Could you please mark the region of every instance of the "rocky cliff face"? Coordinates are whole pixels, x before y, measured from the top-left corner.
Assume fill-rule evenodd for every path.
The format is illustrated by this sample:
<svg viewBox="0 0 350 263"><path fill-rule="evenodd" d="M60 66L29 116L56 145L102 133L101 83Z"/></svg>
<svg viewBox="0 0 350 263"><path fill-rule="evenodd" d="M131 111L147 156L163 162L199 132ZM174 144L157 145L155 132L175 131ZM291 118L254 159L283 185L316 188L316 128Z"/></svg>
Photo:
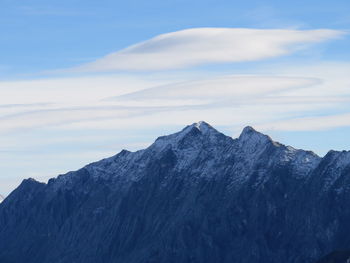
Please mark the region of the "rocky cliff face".
<svg viewBox="0 0 350 263"><path fill-rule="evenodd" d="M206 123L200 122L186 127L180 132L159 138L147 149L135 152L123 151L113 157L90 164L80 170L61 175L45 184L30 179L26 180L0 204L0 262L85 263L106 263L113 262L138 263L165 262L169 263L192 262L281 263L312 262L333 250L350 247L350 152L340 152L330 151L323 159L311 152L296 149L277 143L250 127L245 128L239 138L233 139L222 134Z"/></svg>
<svg viewBox="0 0 350 263"><path fill-rule="evenodd" d="M319 263L350 263L350 250L344 250L340 251L335 251L327 255L318 261L316 262Z"/></svg>

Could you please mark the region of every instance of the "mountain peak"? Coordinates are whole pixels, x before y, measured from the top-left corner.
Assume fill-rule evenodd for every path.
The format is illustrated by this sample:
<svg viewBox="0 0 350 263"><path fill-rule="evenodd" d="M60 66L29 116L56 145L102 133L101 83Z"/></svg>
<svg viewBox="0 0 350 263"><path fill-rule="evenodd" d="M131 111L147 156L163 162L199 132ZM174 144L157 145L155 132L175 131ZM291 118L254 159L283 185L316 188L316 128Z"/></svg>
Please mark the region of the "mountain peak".
<svg viewBox="0 0 350 263"><path fill-rule="evenodd" d="M242 131L242 133L247 133L258 132L251 126L246 126Z"/></svg>
<svg viewBox="0 0 350 263"><path fill-rule="evenodd" d="M221 134L221 133L217 131L217 130L207 123L203 121L199 121L187 126L180 131L179 132L164 136L158 137L155 143L156 145L161 146L165 144L172 144L172 145L176 144L180 141L189 136L194 136L198 135L207 137L212 138Z"/></svg>
<svg viewBox="0 0 350 263"><path fill-rule="evenodd" d="M213 128L213 127L204 121L201 121L191 124L196 127L200 130L211 128Z"/></svg>
<svg viewBox="0 0 350 263"><path fill-rule="evenodd" d="M200 121L195 123L191 124L193 125L188 126L192 128L194 127L198 129L201 133L206 134L213 132L215 133L219 133L218 131L209 124L204 121Z"/></svg>
<svg viewBox="0 0 350 263"><path fill-rule="evenodd" d="M243 129L243 130L238 139L239 144L245 149L249 151L250 152L255 152L257 149L262 147L270 143L276 144L277 145L270 137L257 131L252 127L248 126Z"/></svg>
<svg viewBox="0 0 350 263"><path fill-rule="evenodd" d="M255 141L259 140L259 141L263 140L264 141L272 141L270 137L257 131L252 127L250 126L246 126L242 131L239 137L239 140L242 141L251 141L251 140Z"/></svg>

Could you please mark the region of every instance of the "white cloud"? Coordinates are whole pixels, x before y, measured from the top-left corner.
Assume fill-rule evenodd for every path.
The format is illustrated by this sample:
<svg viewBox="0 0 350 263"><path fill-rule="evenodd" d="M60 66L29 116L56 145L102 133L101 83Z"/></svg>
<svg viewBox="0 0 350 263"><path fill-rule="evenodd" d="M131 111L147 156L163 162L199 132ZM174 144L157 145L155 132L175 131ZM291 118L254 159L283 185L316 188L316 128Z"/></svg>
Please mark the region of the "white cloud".
<svg viewBox="0 0 350 263"><path fill-rule="evenodd" d="M350 126L350 113L346 113L342 114L339 114L322 116L318 116L299 118L290 119L281 121L277 121L272 123L266 123L262 125L257 125L258 129L266 130L289 131L314 131L325 130L335 128Z"/></svg>
<svg viewBox="0 0 350 263"><path fill-rule="evenodd" d="M251 100L255 98L261 98L272 94L276 94L288 90L293 90L304 89L321 83L323 81L319 78L295 77L273 76L245 75L226 75L221 77L211 78L202 78L201 80L186 82L171 84L129 93L109 99L106 101L125 102L131 103L136 101L140 102L149 103L149 101L156 101L163 102L163 105L168 105L172 101L202 101L202 104L214 103L220 101L233 100L237 102L241 102L245 99Z"/></svg>
<svg viewBox="0 0 350 263"><path fill-rule="evenodd" d="M7 95L0 97L8 103L20 103L27 98L29 104L22 104L11 107L0 107L0 133L4 133L26 129L37 129L51 127L74 127L89 126L93 129L104 129L110 127L116 128L122 126L129 127L142 123L146 120L156 125L158 115L158 124L164 124L165 119L162 115L171 114L175 117L170 120L179 119L185 114L192 119L204 119L220 109L224 109L227 113L220 113L220 117L229 119L233 109L239 114L244 115L248 107L254 107L262 104L273 105L265 108L274 108L273 104L281 105L285 100L278 95L291 89L306 89L321 83L320 79L298 77L266 76L257 76L251 75L243 76L230 75L164 85L158 85L154 88L147 88L150 83L140 80L135 84L133 80L120 86L120 78L110 79L97 78L52 80L0 83L0 90ZM296 108L301 109L316 108L320 106L308 102L299 101L296 107L294 101L288 103L293 105L285 106L280 112L290 111ZM324 107L323 101L317 103ZM276 100L273 96L279 96ZM45 104L44 101L52 103Z"/></svg>
<svg viewBox="0 0 350 263"><path fill-rule="evenodd" d="M266 29L224 28L195 28L159 35L153 38L108 55L91 63L86 64L70 70L73 71L103 72L108 71L131 70L155 70L176 69L211 63L220 63L250 61L259 60L289 54L310 44L316 43L336 38L345 33L341 31L324 29L314 30Z"/></svg>
<svg viewBox="0 0 350 263"><path fill-rule="evenodd" d="M197 76L197 80L190 79L184 82L184 76L164 78L150 78L144 75L125 76L119 75L113 76L87 77L5 82L0 82L0 133L4 134L22 130L47 128L54 129L135 129L151 126L157 127L172 124L183 125L198 120L205 120L215 124L232 126L259 125L266 123L277 122L284 119L290 119L336 110L347 110L350 100L350 96L346 96L349 89L347 74L349 65L340 64L337 72L337 66L332 64L332 71L326 67L321 68L302 69L288 69L289 77L281 70L281 75L228 75L212 77L204 76ZM336 87L332 87L331 83L336 83Z"/></svg>
<svg viewBox="0 0 350 263"><path fill-rule="evenodd" d="M168 83L170 81L159 78L153 78L123 75L105 75L107 76L85 77L55 78L14 81L4 81L0 82L0 105L19 104L25 105L39 103L72 103L79 102L79 104L83 103L87 105L109 96L126 94L133 91L136 91Z"/></svg>

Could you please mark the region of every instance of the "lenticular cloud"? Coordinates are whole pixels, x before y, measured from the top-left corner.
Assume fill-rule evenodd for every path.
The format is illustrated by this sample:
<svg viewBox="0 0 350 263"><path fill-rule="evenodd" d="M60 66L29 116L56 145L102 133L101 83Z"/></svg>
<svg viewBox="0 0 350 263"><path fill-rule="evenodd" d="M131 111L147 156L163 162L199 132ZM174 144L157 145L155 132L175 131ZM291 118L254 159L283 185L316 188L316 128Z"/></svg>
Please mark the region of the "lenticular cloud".
<svg viewBox="0 0 350 263"><path fill-rule="evenodd" d="M73 69L75 71L98 71L139 70L155 70L176 69L190 67L205 64L249 61L260 60L272 57L281 56L294 52L298 49L303 48L309 44L317 43L338 37L344 33L341 31L324 29L312 30L293 30L281 29L277 30L233 28L195 28L159 35L149 40L136 44L92 62Z"/></svg>

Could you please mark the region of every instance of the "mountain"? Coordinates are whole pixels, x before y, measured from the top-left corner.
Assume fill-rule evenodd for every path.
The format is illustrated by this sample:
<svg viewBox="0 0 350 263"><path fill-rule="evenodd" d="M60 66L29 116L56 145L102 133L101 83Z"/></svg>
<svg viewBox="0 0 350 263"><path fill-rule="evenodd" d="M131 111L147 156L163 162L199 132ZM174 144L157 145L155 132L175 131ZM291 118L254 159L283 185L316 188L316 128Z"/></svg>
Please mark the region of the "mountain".
<svg viewBox="0 0 350 263"><path fill-rule="evenodd" d="M0 193L0 204L4 199L4 198Z"/></svg>
<svg viewBox="0 0 350 263"><path fill-rule="evenodd" d="M269 137L256 131L251 127L245 127L238 139L225 136L203 121L188 126L178 133L160 137L148 148L134 152L124 150L114 156L88 165L77 171L68 173L49 180L47 184L30 179L24 180L0 205L0 262L5 263L73 263L109 263L113 262L134 263L191 263L233 262L238 263L312 263L332 251L350 248L350 152L329 151L322 159L311 151L300 150L275 142Z"/></svg>

